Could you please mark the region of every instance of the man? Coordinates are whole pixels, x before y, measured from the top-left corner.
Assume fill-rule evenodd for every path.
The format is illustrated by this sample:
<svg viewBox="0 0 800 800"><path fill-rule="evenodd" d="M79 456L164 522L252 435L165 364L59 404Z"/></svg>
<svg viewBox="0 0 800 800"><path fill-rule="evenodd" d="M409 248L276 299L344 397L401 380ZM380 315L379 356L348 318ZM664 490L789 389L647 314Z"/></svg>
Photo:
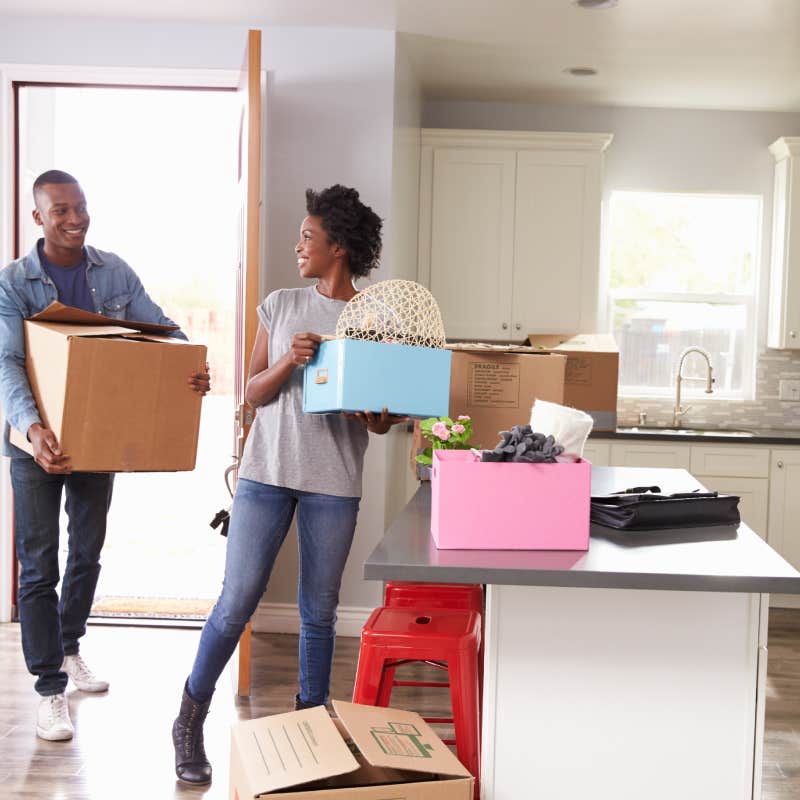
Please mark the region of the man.
<svg viewBox="0 0 800 800"><path fill-rule="evenodd" d="M67 305L119 318L162 324L174 324L150 298L133 270L118 256L84 245L90 220L84 195L76 179L55 169L41 174L34 183L34 219L44 233L30 253L0 271L0 404L7 419L2 452L11 457L16 552L21 566L18 599L23 650L28 670L37 677L35 688L41 696L37 714L36 735L48 740L68 740L74 735L64 691L70 678L80 691L106 692L109 683L96 677L79 655L79 640L84 635L100 570L99 558L106 531L106 519L111 499L113 474L71 472L69 453L62 452L54 432L43 425L26 373L23 321L57 300ZM69 537L68 556L59 599L55 590L58 582L59 518L62 489L66 495ZM34 449L33 458L9 443L9 423L27 436ZM188 386L204 396L210 389L208 371L189 376ZM172 334L185 339L181 331Z"/></svg>

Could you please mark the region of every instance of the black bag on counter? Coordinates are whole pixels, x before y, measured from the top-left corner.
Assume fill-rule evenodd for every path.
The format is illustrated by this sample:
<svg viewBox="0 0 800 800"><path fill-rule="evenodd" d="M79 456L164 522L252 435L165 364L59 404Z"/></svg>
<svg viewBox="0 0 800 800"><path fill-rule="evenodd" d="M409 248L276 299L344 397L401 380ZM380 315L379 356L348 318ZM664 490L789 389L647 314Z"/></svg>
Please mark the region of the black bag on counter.
<svg viewBox="0 0 800 800"><path fill-rule="evenodd" d="M638 487L606 496L591 496L591 522L621 530L650 530L725 525L737 525L741 522L738 507L740 497L732 495L722 495L716 492L703 492L699 491L662 495L658 486Z"/></svg>

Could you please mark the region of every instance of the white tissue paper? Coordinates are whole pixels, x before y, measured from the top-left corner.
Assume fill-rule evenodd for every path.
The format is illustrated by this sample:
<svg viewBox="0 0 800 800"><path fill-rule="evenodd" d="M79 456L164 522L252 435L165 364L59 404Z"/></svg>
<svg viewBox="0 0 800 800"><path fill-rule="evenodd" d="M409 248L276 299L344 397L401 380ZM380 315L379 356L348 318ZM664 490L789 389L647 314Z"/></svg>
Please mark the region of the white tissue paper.
<svg viewBox="0 0 800 800"><path fill-rule="evenodd" d="M567 406L536 399L531 411L530 424L533 431L553 436L556 442L564 447L564 453L582 457L585 444L593 425L593 418L584 412Z"/></svg>

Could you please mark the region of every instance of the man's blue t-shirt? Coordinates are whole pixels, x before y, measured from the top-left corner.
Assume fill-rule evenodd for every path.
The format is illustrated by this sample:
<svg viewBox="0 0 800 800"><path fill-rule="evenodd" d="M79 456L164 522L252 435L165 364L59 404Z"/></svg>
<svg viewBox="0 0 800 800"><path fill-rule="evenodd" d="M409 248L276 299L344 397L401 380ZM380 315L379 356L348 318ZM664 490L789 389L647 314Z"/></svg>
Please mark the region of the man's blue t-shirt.
<svg viewBox="0 0 800 800"><path fill-rule="evenodd" d="M43 269L56 286L59 300L63 304L91 312L96 311L93 299L88 284L86 272L88 264L85 251L81 261L73 267L65 267L53 264L45 256L43 247L40 242L38 249L39 258Z"/></svg>

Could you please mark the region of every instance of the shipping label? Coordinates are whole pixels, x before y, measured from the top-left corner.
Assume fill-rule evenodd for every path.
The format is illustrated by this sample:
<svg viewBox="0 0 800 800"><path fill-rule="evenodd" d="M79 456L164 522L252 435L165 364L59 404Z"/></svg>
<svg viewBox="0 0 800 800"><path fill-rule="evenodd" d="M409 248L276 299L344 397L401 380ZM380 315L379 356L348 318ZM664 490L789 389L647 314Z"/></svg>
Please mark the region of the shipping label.
<svg viewBox="0 0 800 800"><path fill-rule="evenodd" d="M592 382L592 358L569 356L567 360L565 375L565 384L576 385L590 385Z"/></svg>
<svg viewBox="0 0 800 800"><path fill-rule="evenodd" d="M479 406L497 408L518 408L520 392L520 367L518 363L512 362L496 362L474 362L469 365L468 382L468 406Z"/></svg>
<svg viewBox="0 0 800 800"><path fill-rule="evenodd" d="M417 758L431 758L432 746L422 741L422 735L415 725L406 723L388 722L385 728L371 727L371 735L383 752L389 755Z"/></svg>

